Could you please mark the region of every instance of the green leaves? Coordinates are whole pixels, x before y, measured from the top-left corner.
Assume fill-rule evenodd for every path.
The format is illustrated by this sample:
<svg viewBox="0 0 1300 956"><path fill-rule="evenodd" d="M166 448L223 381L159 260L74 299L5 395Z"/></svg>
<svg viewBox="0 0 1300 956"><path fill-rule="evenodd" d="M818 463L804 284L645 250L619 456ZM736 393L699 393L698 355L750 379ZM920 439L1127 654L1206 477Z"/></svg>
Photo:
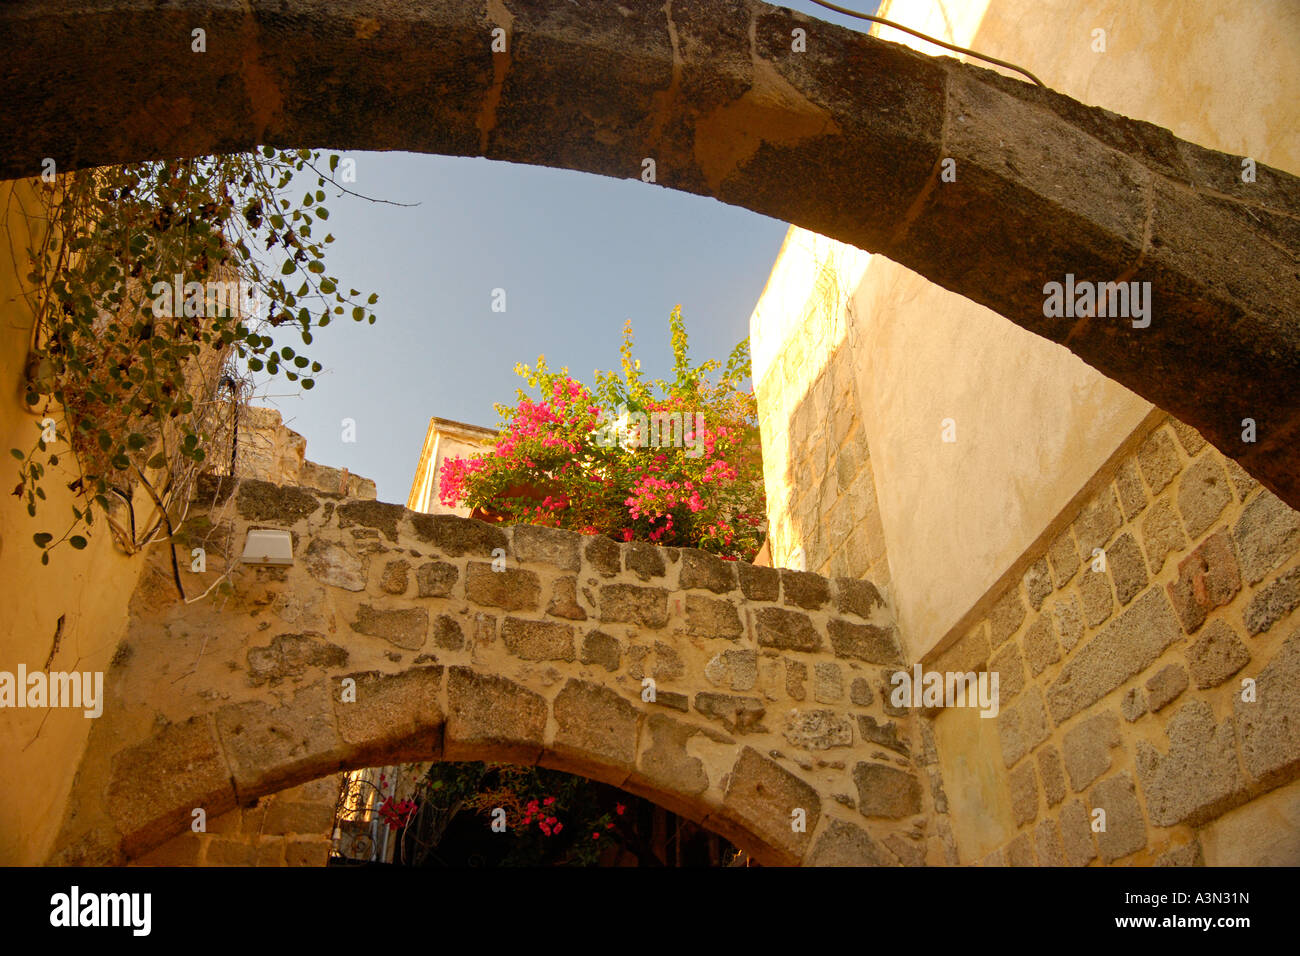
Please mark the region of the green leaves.
<svg viewBox="0 0 1300 956"><path fill-rule="evenodd" d="M53 538L52 534L44 532L33 534L33 540L37 546L43 548L47 546Z"/></svg>

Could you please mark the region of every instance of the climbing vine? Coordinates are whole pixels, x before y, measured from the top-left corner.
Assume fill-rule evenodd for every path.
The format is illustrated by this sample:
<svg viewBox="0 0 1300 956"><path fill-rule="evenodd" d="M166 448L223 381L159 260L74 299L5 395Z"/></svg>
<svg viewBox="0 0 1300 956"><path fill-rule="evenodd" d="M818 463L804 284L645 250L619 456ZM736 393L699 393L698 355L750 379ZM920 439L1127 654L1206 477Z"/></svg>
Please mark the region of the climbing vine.
<svg viewBox="0 0 1300 956"><path fill-rule="evenodd" d="M318 151L263 148L259 151L101 168L51 178L40 185L44 229L33 229L29 300L35 317L26 382L26 402L39 420L30 447L10 449L19 466L15 495L24 498L31 517L47 499L46 483L61 479L74 494L71 519L59 537L47 530L33 535L45 564L52 548L64 541L80 550L98 513L128 554L171 532L173 505L186 501L198 472L221 467L211 458L218 437L230 441L232 460L239 405L247 400L255 373L279 376L310 390L322 365L283 340L288 329L310 347L314 332L349 311L353 320L374 323L377 295L343 290L323 261L334 236L323 231L330 212L324 203L340 159L332 154L324 171ZM149 519L136 522L137 489L143 491ZM296 199L300 182L315 177L315 185Z"/></svg>

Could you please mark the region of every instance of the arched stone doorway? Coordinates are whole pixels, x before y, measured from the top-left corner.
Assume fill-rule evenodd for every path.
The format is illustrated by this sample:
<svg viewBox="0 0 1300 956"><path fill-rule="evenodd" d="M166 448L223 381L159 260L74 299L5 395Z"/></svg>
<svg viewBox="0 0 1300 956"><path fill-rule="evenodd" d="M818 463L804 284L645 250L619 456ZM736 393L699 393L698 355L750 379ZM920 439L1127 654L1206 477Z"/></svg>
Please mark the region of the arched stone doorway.
<svg viewBox="0 0 1300 956"><path fill-rule="evenodd" d="M212 818L262 797L343 769L440 759L538 764L625 788L721 834L763 863L943 861L944 850L931 818L939 780L916 718L889 702L889 674L902 663L895 626L871 583L727 562L691 549L666 549L530 526L507 528L259 481L208 478L191 508L177 547L204 547L207 567L199 584L213 593L192 605L177 601L165 548L153 555L132 602L128 635L106 680L104 713L91 732L53 863L128 862L189 826L196 807ZM294 538L294 564L284 567L239 564L247 532L253 527L286 528Z"/></svg>

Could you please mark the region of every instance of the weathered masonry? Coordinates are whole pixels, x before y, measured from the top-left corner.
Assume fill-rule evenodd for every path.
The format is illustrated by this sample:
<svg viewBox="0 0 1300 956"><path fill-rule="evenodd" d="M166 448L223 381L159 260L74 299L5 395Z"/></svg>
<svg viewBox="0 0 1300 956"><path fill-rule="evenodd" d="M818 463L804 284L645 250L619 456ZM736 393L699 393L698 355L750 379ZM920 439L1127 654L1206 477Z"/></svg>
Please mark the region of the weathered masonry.
<svg viewBox="0 0 1300 956"><path fill-rule="evenodd" d="M131 2L23 0L0 9L0 46L5 72L0 122L9 134L0 177L34 177L49 156L61 169L243 149L262 143L474 155L631 178L653 157L659 184L740 205L883 255L1069 349L1099 370L1192 426L1292 506L1300 506L1300 234L1300 180L1260 164L1253 182L1242 182L1241 159L1179 140L1164 129L1083 105L1067 97L948 59L938 59L752 0L626 0L503 0L377 4L370 0L250 2L237 8L220 0L188 0L160 9ZM1149 329L1114 320L1044 318L1043 286L1069 274L1095 282L1150 281L1154 313ZM191 52L194 29L205 30L207 53ZM794 52L793 29L806 29L806 52ZM506 51L492 53L493 30L505 31ZM1243 443L1243 420L1253 420L1258 440ZM940 177L946 159L955 161L955 182Z"/></svg>
<svg viewBox="0 0 1300 956"><path fill-rule="evenodd" d="M105 713L91 731L53 862L98 864L128 861L189 828L196 807L210 818L343 769L432 759L534 762L621 786L715 829L764 862L892 865L945 862L945 835L931 823L941 792L933 743L909 710L890 707L888 675L903 663L895 629L880 595L870 583L724 561L692 549L665 549L531 526L501 527L448 515L421 515L398 506L257 481L212 478L202 487L183 532L183 546L206 548L207 572L187 577L196 593L231 572L229 591L190 605L177 601L165 548L152 555L133 600L126 636L107 678ZM292 567L235 566L249 527L288 528L294 533Z"/></svg>

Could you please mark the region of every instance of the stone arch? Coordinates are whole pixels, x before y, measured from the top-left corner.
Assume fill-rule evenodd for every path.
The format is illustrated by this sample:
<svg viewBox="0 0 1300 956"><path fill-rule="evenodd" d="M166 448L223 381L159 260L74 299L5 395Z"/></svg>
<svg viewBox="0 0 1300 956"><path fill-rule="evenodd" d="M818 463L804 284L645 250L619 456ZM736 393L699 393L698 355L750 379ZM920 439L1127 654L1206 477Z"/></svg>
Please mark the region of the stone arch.
<svg viewBox="0 0 1300 956"><path fill-rule="evenodd" d="M935 58L754 0L607 3L602 0L476 0L381 5L349 0L322 6L307 0L233 6L220 0L191 0L159 9L124 0L26 0L0 8L0 52L10 69L0 122L11 134L0 177L35 176L48 156L65 168L244 149L264 143L479 156L629 178L641 176L643 158L655 158L658 184L736 204L879 253L1075 352L1086 362L1194 427L1292 506L1300 507L1300 353L1300 232L1300 179L1259 164L1255 183L1242 183L1240 159L1179 140L1164 129L1083 105L1059 94L946 58ZM1094 282L1147 281L1158 316L1140 330L1123 320L1046 318L1043 285L1068 275ZM807 52L793 53L789 37L796 24L808 30ZM191 53L191 29L207 30L208 53ZM1256 420L1258 441L1242 443L1244 418ZM940 183L941 164L956 161L956 183ZM508 35L507 51L492 53L492 30Z"/></svg>
<svg viewBox="0 0 1300 956"><path fill-rule="evenodd" d="M193 588L214 586L228 572L230 589L189 604L177 600L166 549L152 556L132 601L127 637L106 682L104 713L91 731L53 862L106 863L132 860L188 826L195 806L210 817L341 769L440 759L537 763L619 786L713 829L766 863L851 862L892 865L944 859L918 720L888 702L888 674L902 663L895 626L880 593L868 582L732 563L693 549L670 549L532 526L506 527L260 481L205 478L180 533L180 548L205 547L208 569ZM294 539L294 564L283 568L238 563L248 530L261 527L288 529Z"/></svg>

